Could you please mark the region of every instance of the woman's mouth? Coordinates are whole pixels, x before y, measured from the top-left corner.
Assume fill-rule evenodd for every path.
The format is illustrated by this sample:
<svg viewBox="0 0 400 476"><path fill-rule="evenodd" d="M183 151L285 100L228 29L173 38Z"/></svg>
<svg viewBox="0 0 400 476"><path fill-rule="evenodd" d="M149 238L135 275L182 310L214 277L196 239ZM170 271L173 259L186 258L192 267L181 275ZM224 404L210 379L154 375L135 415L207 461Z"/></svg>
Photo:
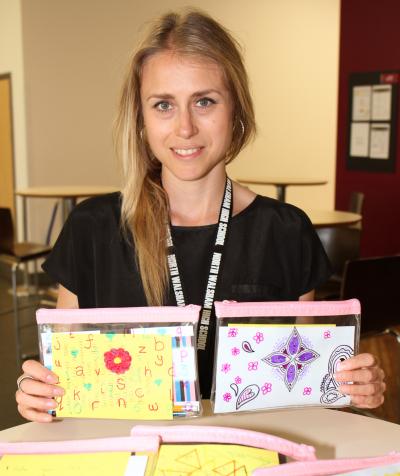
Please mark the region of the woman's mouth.
<svg viewBox="0 0 400 476"><path fill-rule="evenodd" d="M190 148L172 148L172 150L177 157L181 158L194 158L200 155L201 151L202 151L203 147L194 147Z"/></svg>

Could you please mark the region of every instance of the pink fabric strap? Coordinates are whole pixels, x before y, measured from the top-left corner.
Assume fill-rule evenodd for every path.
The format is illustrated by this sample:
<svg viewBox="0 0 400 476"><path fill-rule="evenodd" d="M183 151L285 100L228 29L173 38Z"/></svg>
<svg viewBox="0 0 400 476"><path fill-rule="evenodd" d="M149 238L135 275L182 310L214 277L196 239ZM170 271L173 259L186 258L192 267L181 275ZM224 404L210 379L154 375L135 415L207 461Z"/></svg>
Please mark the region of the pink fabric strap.
<svg viewBox="0 0 400 476"><path fill-rule="evenodd" d="M356 299L341 301L295 301L273 302L235 302L229 301L219 302L215 302L216 316L219 318L231 317L229 318L240 317L256 316L263 317L286 316L323 316L346 315L360 314L361 310L360 302Z"/></svg>
<svg viewBox="0 0 400 476"><path fill-rule="evenodd" d="M185 425L163 426L151 426L140 425L132 427L131 436L160 436L162 443L221 443L236 444L256 447L275 451L300 461L311 461L316 459L314 447L295 443L276 436L258 432L233 428L212 426L193 426Z"/></svg>
<svg viewBox="0 0 400 476"><path fill-rule="evenodd" d="M155 435L149 436L141 436L119 437L99 439L77 440L40 442L18 442L0 443L0 455L13 454L55 454L78 453L104 452L117 451L127 451L131 452L142 451L149 451L154 452L158 451L160 439Z"/></svg>
<svg viewBox="0 0 400 476"><path fill-rule="evenodd" d="M199 318L200 306L194 305L190 305L183 307L169 306L159 307L108 308L82 309L39 309L36 314L37 324L64 324L87 323L93 324L102 323L146 323L150 322L165 323L171 322L172 323L196 323Z"/></svg>
<svg viewBox="0 0 400 476"><path fill-rule="evenodd" d="M385 456L366 458L343 459L331 460L319 460L311 462L297 462L285 464L276 467L262 468L257 469L253 472L253 476L332 476L342 472L347 472L380 466L384 466L397 463L400 463L400 453L392 453Z"/></svg>

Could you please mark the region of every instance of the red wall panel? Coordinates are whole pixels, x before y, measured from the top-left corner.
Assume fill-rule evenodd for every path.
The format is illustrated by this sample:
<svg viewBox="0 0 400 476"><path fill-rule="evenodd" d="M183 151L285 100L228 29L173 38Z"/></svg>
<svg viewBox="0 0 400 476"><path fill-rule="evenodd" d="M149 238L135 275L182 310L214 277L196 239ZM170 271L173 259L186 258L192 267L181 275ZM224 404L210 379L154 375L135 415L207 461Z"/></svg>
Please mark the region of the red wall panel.
<svg viewBox="0 0 400 476"><path fill-rule="evenodd" d="M363 233L361 247L361 256L375 256L400 253L400 116L399 105L397 105L398 117L396 159L396 173L377 173L346 170L346 160L348 149L348 140L349 92L348 85L349 75L354 72L400 71L400 0L341 0L341 18L339 84L338 129L336 183L336 209L346 209L352 191L363 191L365 195L363 218Z"/></svg>

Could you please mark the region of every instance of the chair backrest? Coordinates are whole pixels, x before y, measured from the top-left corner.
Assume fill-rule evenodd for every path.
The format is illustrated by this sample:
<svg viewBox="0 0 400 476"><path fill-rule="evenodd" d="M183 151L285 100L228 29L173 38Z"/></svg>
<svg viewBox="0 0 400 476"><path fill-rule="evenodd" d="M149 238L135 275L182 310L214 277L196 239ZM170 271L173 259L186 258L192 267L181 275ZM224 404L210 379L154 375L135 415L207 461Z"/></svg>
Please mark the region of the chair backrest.
<svg viewBox="0 0 400 476"><path fill-rule="evenodd" d="M363 192L352 192L350 198L348 207L348 211L362 215L363 209L364 200L365 196Z"/></svg>
<svg viewBox="0 0 400 476"><path fill-rule="evenodd" d="M11 210L7 208L0 207L0 253L8 253L12 252L13 248L14 240L14 231Z"/></svg>
<svg viewBox="0 0 400 476"><path fill-rule="evenodd" d="M361 303L361 332L379 332L386 329L387 327L400 324L400 305L399 294L400 272L400 255L372 258L367 258L350 261L346 263L342 284L341 293L341 299L358 298Z"/></svg>
<svg viewBox="0 0 400 476"><path fill-rule="evenodd" d="M361 222L354 225L343 227L323 227L316 230L332 265L334 276L339 279L342 277L346 261L358 259L360 255L361 229ZM352 192L349 201L348 211L362 215L364 200L364 192Z"/></svg>
<svg viewBox="0 0 400 476"><path fill-rule="evenodd" d="M360 254L360 250L361 230L356 228L344 227L323 227L316 230L331 263L335 277L340 278L343 274L346 261L359 258Z"/></svg>

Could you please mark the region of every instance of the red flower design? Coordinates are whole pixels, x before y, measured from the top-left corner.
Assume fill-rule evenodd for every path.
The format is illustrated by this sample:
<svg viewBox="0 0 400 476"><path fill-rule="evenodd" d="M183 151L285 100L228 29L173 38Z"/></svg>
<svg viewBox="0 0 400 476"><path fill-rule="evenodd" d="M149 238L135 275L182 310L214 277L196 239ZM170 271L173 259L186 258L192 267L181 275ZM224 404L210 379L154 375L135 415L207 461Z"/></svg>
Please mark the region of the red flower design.
<svg viewBox="0 0 400 476"><path fill-rule="evenodd" d="M121 374L127 371L130 367L132 359L129 353L120 347L119 349L112 349L109 351L104 353L104 358L105 366L111 371L118 374Z"/></svg>

